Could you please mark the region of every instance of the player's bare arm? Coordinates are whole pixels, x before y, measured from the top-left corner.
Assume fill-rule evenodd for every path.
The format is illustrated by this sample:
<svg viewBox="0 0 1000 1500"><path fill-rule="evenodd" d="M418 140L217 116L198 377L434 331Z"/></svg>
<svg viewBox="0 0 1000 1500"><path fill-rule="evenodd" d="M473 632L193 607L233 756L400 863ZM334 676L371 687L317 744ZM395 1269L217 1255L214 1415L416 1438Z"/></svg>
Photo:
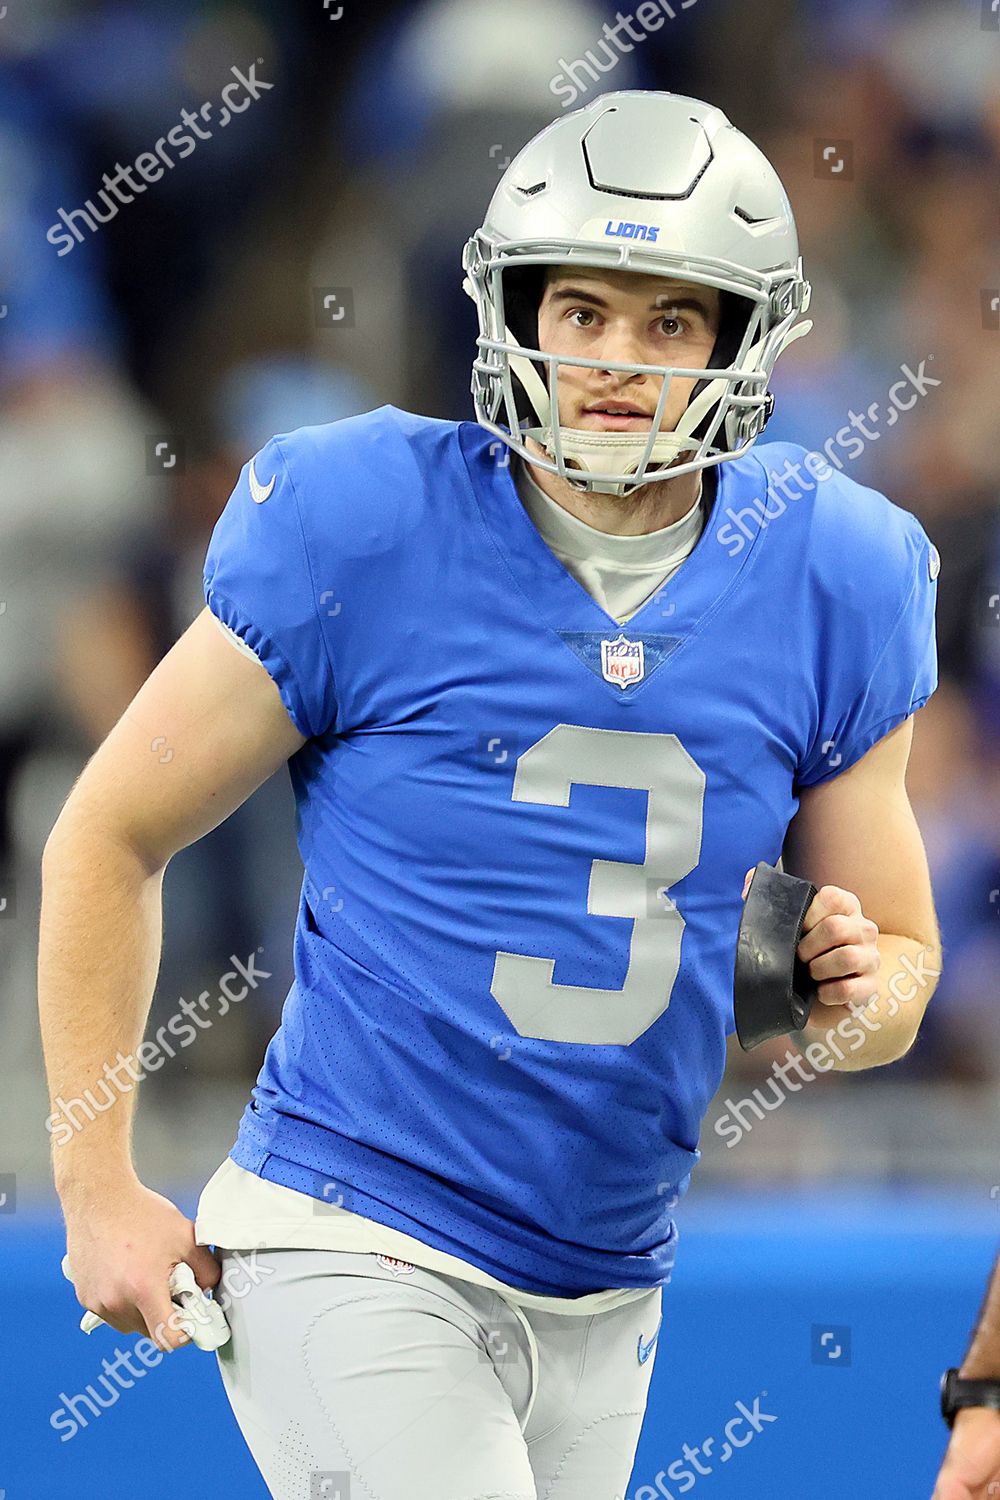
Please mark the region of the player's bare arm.
<svg viewBox="0 0 1000 1500"><path fill-rule="evenodd" d="M219 1267L207 1248L195 1245L192 1224L172 1204L140 1183L132 1158L130 1138L137 1089L122 1061L132 1058L143 1037L160 957L162 878L170 857L217 826L302 744L271 678L260 664L234 649L206 608L163 659L80 776L48 840L44 854L39 969L39 1007L52 1110L110 1076L116 1080L114 1104L73 1130L65 1121L52 1131L54 1177L66 1217L68 1253L80 1302L122 1332L148 1332L165 1349L187 1341L176 1325L167 1287L171 1266L187 1260L203 1289L218 1281Z"/></svg>
<svg viewBox="0 0 1000 1500"><path fill-rule="evenodd" d="M803 1047L839 1026L851 1039L832 1065L839 1070L860 1070L896 1061L912 1047L941 970L941 950L926 853L906 790L905 775L915 723L911 717L892 730L845 772L802 791L796 822L807 876L819 889L807 913L797 953L818 985L817 1003L803 1034Z"/></svg>

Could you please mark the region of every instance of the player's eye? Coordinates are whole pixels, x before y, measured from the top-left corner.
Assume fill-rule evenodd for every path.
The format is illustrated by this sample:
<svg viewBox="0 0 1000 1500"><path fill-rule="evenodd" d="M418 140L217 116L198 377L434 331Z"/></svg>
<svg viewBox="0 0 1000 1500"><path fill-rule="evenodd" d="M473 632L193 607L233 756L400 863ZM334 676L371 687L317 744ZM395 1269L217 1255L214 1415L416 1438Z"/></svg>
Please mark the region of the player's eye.
<svg viewBox="0 0 1000 1500"><path fill-rule="evenodd" d="M685 327L684 321L675 315L669 314L665 314L661 319L659 325L659 331L669 337L674 337L677 335L672 331L671 324L676 329L678 333L682 332Z"/></svg>
<svg viewBox="0 0 1000 1500"><path fill-rule="evenodd" d="M587 321L575 325L582 328L587 328L592 327L595 318L595 314L593 310L588 308L576 308L571 311L569 315L571 320L582 318Z"/></svg>

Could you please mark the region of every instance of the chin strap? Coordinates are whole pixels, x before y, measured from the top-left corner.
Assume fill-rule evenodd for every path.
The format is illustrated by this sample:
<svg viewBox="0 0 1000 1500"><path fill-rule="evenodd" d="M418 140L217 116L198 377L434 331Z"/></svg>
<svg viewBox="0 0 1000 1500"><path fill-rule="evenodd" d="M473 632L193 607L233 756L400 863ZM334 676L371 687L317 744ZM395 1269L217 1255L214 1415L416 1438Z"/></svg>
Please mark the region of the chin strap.
<svg viewBox="0 0 1000 1500"><path fill-rule="evenodd" d="M649 440L626 433L599 433L559 426L560 445L566 465L590 474L602 471L608 458L617 458L625 475L637 474ZM683 452L695 449L698 442L690 437L693 431L732 383L715 377L686 408L673 431L662 432L655 438L649 465L666 466ZM509 361L512 370L520 380L539 418L540 426L527 429L524 435L535 440L555 460L554 437L549 392L531 360L525 354L510 354ZM812 329L813 323L807 319L785 332L775 356ZM629 486L627 481L595 482L587 487L601 493L622 495ZM746 363L755 364L763 349L764 340L759 340L747 351ZM507 342L515 348L521 347L508 328L504 330Z"/></svg>

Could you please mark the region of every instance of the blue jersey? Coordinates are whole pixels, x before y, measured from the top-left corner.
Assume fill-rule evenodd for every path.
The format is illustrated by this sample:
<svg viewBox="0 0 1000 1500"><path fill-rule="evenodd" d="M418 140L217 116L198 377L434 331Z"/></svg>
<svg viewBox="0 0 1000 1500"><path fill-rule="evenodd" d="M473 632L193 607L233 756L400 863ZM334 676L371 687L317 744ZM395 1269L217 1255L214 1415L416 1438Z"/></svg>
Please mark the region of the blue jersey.
<svg viewBox="0 0 1000 1500"><path fill-rule="evenodd" d="M207 604L265 664L306 744L289 762L304 872L294 945L294 980L230 1156L256 1174L397 1228L530 1292L572 1296L607 1287L648 1287L668 1280L678 1238L672 1212L698 1158L699 1126L723 1074L743 876L752 864L778 860L800 789L845 770L935 690L934 552L914 516L832 470L817 483L795 444L767 444L719 467L717 493L702 536L678 573L622 627L603 611L547 547L522 505L500 446L475 424L434 421L389 408L273 439L245 470L212 536L205 574ZM799 464L799 497L768 478Z"/></svg>

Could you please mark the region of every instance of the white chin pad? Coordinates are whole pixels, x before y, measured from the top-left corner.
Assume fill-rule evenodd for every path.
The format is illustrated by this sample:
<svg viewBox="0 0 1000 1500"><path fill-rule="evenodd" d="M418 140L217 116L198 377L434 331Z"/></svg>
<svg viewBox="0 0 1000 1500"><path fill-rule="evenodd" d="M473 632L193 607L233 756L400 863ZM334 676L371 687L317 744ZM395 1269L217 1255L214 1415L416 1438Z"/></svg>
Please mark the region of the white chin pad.
<svg viewBox="0 0 1000 1500"><path fill-rule="evenodd" d="M590 475L611 472L626 477L615 480L590 480L586 487L602 493L622 495L633 487L631 479L639 470L648 446L648 434L602 433L562 427L559 432L560 447L567 471L578 473L584 483ZM671 432L662 432L655 440L646 470L647 478L669 478L668 465L682 453L694 451L698 444ZM557 461L552 427L528 429L526 436L533 438L553 461Z"/></svg>
<svg viewBox="0 0 1000 1500"><path fill-rule="evenodd" d="M648 434L606 433L561 427L559 431L560 446L568 467L578 465L587 472L598 472L610 466L629 476L637 473L649 446ZM697 443L671 432L661 432L654 441L649 459L649 466L658 468L672 461L682 452L697 449ZM551 426L538 430L537 440L554 458L555 454L555 435Z"/></svg>

